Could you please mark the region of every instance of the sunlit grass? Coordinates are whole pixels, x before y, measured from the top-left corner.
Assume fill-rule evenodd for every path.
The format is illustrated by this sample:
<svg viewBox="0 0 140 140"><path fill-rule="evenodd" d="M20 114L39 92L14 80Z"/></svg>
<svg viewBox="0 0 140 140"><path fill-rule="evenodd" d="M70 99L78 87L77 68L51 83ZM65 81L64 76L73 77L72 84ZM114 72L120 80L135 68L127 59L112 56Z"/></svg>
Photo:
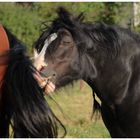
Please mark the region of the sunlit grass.
<svg viewBox="0 0 140 140"><path fill-rule="evenodd" d="M101 138L110 137L110 136L102 121L101 116L96 122L94 117L91 121L92 107L93 102L92 97L92 92L89 86L86 86L88 85L84 83L84 87L80 90L80 86L79 82L76 82L73 86L69 86L67 87L62 89L56 93L52 95L53 99L58 103L61 108L62 109L59 108L57 104L53 103L55 102L50 99L47 99L52 109L55 113L56 115L61 121L65 126L67 130L67 136L65 137L78 138Z"/></svg>

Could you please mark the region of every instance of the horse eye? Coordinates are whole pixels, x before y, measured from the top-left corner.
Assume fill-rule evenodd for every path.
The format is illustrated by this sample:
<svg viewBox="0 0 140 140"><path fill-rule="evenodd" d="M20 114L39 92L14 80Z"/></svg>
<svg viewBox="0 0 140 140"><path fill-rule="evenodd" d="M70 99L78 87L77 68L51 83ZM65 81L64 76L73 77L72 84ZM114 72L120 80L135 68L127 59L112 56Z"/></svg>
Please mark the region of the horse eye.
<svg viewBox="0 0 140 140"><path fill-rule="evenodd" d="M68 44L72 42L69 41L63 41L64 44Z"/></svg>

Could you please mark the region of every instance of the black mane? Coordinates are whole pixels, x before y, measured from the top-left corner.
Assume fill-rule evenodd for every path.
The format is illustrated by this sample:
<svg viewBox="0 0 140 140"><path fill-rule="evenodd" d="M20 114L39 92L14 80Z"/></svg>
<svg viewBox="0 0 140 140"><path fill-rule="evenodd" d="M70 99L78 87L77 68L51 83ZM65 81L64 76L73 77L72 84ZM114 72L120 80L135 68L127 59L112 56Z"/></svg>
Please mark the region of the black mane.
<svg viewBox="0 0 140 140"><path fill-rule="evenodd" d="M34 77L34 72L35 74L36 70L32 64L31 60L29 58L26 53L26 49L24 45L11 33L5 28L9 41L10 45L10 49L8 53L7 52L8 60L8 65L6 73L4 77L2 87L0 93L2 97L0 101L0 137L11 137L10 133L11 135L15 137L22 138L30 138L34 137L35 138L39 137L40 138L55 137L59 136L57 131L59 124L63 127L64 127L51 110L45 99L44 94L38 83ZM10 125L12 128L13 132L11 133Z"/></svg>
<svg viewBox="0 0 140 140"><path fill-rule="evenodd" d="M135 40L140 41L139 37L140 36L134 33L133 33L127 29L120 28L122 27L108 25L104 23L95 23L83 22L84 18L84 14L82 13L75 17L74 17L66 10L62 7L59 7L57 11L58 17L53 21L51 25L46 27L43 31L41 35L34 45L38 52L40 52L44 44L45 39L51 34L53 33L57 33L57 32L60 28L64 28L70 31L77 45L79 51L85 53L83 52L88 52L101 50L105 51L110 55L108 56L114 57L118 56L120 52L120 47L123 42L124 41L128 39L128 40L133 38Z"/></svg>
<svg viewBox="0 0 140 140"><path fill-rule="evenodd" d="M108 51L114 56L118 55L119 51L119 47L121 42L117 32L117 28L112 27L114 26L109 26L103 23L98 23L94 24L86 22L83 22L84 18L84 17L83 13L82 13L76 17L74 17L67 11L64 8L60 7L57 11L58 17L52 23L50 27L47 26L43 31L39 39L36 41L35 46L35 47L39 53L40 52L44 44L45 39L51 34L53 33L57 33L57 32L60 28L64 28L70 31L76 43L79 50L79 51L84 52L99 50L103 50ZM114 42L115 39L115 44Z"/></svg>

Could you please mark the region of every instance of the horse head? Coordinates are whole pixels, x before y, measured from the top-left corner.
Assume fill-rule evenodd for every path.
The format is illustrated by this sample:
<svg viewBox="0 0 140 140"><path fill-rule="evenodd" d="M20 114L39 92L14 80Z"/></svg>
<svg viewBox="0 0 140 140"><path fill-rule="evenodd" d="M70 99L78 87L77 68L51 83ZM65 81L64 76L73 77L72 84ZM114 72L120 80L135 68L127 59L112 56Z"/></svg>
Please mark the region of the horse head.
<svg viewBox="0 0 140 140"><path fill-rule="evenodd" d="M88 69L88 63L90 63L90 59L89 58L85 59L85 54L84 52L91 48L91 40L86 36L84 31L78 26L82 24L83 16L83 14L78 15L80 16L75 17L73 16L67 11L63 8L59 8L57 12L58 13L58 17L52 22L51 26L44 31L43 32L37 41L36 40L35 48L38 54L35 59L35 63L34 63L37 68L41 63L43 66L47 65L47 71L51 71L52 75L51 76L57 88L58 87L63 86L68 84L75 80L77 80L83 78L83 79L86 77L85 72L85 68L87 70L86 71L90 71L92 69L92 75L95 76L96 74L96 70L94 70L93 71L94 67L92 63L92 68Z"/></svg>

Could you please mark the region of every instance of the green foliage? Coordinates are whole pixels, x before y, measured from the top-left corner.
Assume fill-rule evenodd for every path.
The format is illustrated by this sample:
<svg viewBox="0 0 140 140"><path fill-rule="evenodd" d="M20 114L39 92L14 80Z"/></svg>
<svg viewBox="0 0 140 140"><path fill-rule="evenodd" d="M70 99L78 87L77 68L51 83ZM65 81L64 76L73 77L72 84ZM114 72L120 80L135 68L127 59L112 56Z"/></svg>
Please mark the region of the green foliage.
<svg viewBox="0 0 140 140"><path fill-rule="evenodd" d="M54 11L56 11L58 7L62 6L69 10L71 12L75 14L73 15L77 15L81 13L82 12L86 13L85 14L85 20L88 21L98 21L101 13L103 11L104 3L100 3L90 2L86 3L82 2L75 3L77 2L63 2L59 3L55 2L57 3L37 3L36 6L39 12L39 16L43 19L48 22L52 21L56 16L56 12Z"/></svg>
<svg viewBox="0 0 140 140"><path fill-rule="evenodd" d="M31 8L23 7L14 3L1 3L0 6L0 22L10 30L14 34L28 46L29 50L30 51L31 51L31 47L33 43L37 38L39 35L39 28L40 24L38 22L39 17L36 11L34 9L34 12Z"/></svg>

